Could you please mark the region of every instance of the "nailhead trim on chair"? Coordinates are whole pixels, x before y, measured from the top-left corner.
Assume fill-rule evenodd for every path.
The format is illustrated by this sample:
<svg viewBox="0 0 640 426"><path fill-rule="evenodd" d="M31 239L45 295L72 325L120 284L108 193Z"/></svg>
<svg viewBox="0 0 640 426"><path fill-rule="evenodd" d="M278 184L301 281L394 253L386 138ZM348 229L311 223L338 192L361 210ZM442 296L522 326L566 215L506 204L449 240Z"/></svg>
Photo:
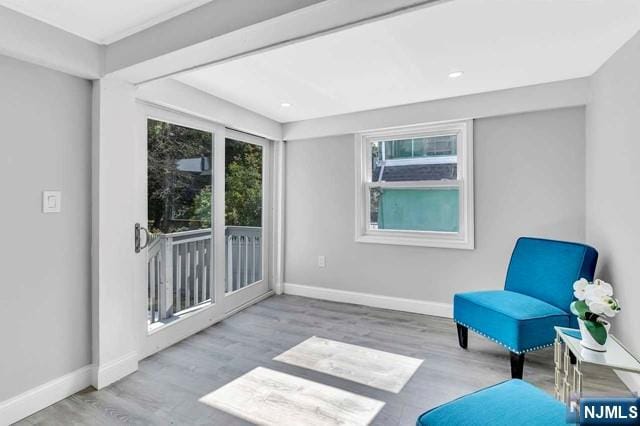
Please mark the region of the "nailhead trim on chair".
<svg viewBox="0 0 640 426"><path fill-rule="evenodd" d="M454 319L454 323L455 322L490 340L510 350L510 351L519 355L524 353L533 351L552 346L553 343L548 344L534 347L519 351L513 348L478 330L477 330L470 326Z"/></svg>

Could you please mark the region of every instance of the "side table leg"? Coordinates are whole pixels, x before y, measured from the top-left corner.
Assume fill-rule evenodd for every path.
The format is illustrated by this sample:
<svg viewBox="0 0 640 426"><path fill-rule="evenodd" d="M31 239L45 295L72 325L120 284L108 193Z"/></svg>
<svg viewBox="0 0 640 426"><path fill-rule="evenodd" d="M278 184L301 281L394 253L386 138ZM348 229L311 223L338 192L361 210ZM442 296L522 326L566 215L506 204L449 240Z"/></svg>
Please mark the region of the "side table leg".
<svg viewBox="0 0 640 426"><path fill-rule="evenodd" d="M577 394L578 398L580 398L582 394L583 380L583 375L581 371L581 361L577 361L573 367L573 388L575 393Z"/></svg>
<svg viewBox="0 0 640 426"><path fill-rule="evenodd" d="M554 368L555 378L555 384L554 388L555 398L561 401L563 397L562 380L561 372L562 370L562 344L557 334L554 343L554 362L555 370Z"/></svg>
<svg viewBox="0 0 640 426"><path fill-rule="evenodd" d="M563 380L563 402L568 403L569 401L572 390L572 384L570 381L570 371L572 367L570 361L570 353L569 349L566 344L564 348L563 363L563 371L564 375Z"/></svg>

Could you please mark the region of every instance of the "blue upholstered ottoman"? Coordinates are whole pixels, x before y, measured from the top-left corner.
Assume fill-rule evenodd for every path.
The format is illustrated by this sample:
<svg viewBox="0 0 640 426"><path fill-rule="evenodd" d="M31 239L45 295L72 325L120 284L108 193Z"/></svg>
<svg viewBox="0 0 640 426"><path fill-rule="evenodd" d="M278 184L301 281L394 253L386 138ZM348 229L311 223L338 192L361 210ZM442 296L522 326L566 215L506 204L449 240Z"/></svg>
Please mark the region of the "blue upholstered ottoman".
<svg viewBox="0 0 640 426"><path fill-rule="evenodd" d="M560 426L566 426L566 410L565 405L543 391L521 380L512 379L459 398L427 411L418 418L417 425L422 426L490 425L495 426L503 425Z"/></svg>

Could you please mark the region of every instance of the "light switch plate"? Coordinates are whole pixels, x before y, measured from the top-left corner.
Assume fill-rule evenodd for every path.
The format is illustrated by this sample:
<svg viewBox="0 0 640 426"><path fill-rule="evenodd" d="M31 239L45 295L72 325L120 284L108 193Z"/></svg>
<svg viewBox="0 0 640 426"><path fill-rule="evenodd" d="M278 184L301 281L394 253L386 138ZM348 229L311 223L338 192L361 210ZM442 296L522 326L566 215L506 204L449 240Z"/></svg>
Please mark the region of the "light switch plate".
<svg viewBox="0 0 640 426"><path fill-rule="evenodd" d="M42 213L57 213L61 212L61 191L43 191L42 196Z"/></svg>
<svg viewBox="0 0 640 426"><path fill-rule="evenodd" d="M320 256L318 256L318 267L324 268L325 266L326 268L326 257L322 255Z"/></svg>

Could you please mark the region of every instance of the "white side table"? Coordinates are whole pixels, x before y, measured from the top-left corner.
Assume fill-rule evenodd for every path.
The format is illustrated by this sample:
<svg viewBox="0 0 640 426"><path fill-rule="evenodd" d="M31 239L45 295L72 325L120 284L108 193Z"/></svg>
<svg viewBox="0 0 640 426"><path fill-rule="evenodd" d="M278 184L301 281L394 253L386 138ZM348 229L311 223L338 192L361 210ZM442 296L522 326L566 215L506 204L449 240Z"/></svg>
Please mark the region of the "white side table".
<svg viewBox="0 0 640 426"><path fill-rule="evenodd" d="M640 373L640 363L613 335L609 335L606 344L607 352L599 352L587 349L581 346L579 338L574 336L580 330L562 327L555 327L556 337L554 345L555 379L555 397L567 404L573 392L581 396L583 383L583 375L581 369L583 363L602 365L612 369ZM571 353L575 358L575 364L571 364Z"/></svg>

